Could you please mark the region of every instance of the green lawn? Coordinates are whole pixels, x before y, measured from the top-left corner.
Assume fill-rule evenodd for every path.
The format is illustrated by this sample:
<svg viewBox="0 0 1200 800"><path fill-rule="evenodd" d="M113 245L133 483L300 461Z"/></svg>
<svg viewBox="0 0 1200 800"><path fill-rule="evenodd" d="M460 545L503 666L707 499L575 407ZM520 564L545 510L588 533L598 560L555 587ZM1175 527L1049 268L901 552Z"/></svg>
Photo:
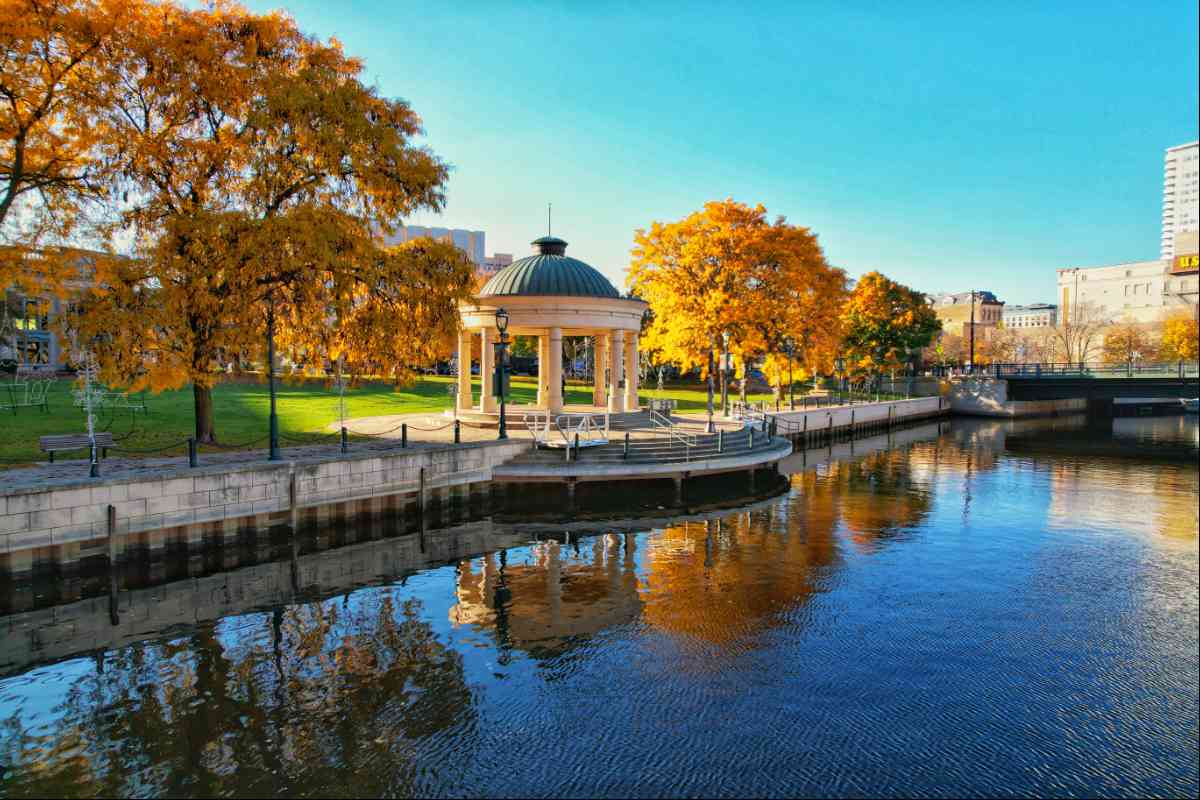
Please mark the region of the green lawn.
<svg viewBox="0 0 1200 800"><path fill-rule="evenodd" d="M140 450L168 447L167 453L186 453L185 441L193 429L193 398L190 388L147 395L148 414L134 414L127 409L103 409L96 413L98 429L111 431L123 447ZM0 410L0 467L45 460L38 448L38 437L53 434L82 433L87 429L83 410L72 405L72 380L58 380L48 395L49 412L34 408L19 408L16 413ZM252 381L224 383L215 388L213 396L216 433L221 444L263 448L268 425L269 398L266 384ZM387 383L367 383L346 391L346 413L348 418L420 412L439 412L451 406L448 390L455 378L426 376L411 385L398 389ZM308 441L321 439L327 425L338 420L338 396L324 381L312 380L298 383L280 382L277 393L281 435ZM663 397L677 399L679 411L702 411L707 403L704 386L666 388L661 392L645 388L639 393L643 399ZM536 397L536 380L531 377L512 378L513 403L533 403ZM566 403L583 405L591 401L591 387L580 383L568 383ZM769 399L769 395L753 394L751 400ZM474 395L478 398L478 378ZM285 440L284 445L298 443Z"/></svg>

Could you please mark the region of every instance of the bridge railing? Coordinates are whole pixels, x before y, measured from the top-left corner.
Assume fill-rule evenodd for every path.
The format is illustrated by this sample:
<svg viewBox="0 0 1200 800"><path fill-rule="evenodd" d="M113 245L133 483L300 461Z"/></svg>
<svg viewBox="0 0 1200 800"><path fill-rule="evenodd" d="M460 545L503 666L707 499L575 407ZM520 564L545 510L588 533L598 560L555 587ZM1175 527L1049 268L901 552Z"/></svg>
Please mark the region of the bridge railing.
<svg viewBox="0 0 1200 800"><path fill-rule="evenodd" d="M1179 361L1175 362L1129 362L1121 364L1094 362L1018 363L994 363L984 373L996 378L1047 378L1070 377L1111 378L1127 377L1164 378L1190 378L1200 375L1200 365L1196 362Z"/></svg>

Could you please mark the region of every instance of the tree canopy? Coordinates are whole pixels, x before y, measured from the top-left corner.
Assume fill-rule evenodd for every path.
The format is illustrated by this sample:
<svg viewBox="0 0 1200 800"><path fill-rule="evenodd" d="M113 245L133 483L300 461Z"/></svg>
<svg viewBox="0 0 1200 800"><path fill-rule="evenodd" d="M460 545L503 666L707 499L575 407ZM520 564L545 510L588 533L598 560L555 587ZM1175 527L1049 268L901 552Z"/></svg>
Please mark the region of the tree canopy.
<svg viewBox="0 0 1200 800"><path fill-rule="evenodd" d="M404 101L384 98L361 81L362 63L344 54L336 41L322 42L301 32L291 18L281 13L255 14L223 1L201 9L130 0L144 13L130 14L121 34L122 57L113 64L120 91L114 92L97 117L106 135L96 143L116 177L103 233L135 242L134 258L98 260L96 288L83 304L76 332L98 352L107 381L159 389L191 383L196 396L196 438L214 440L210 390L233 360L262 360L267 323L272 322L281 348L295 359L314 365L341 358L347 367L407 378L456 329L456 303L471 294L470 262L452 246L425 241L384 248L382 238L403 217L419 209L440 210L448 167L431 152L412 140L421 133L420 118Z"/></svg>
<svg viewBox="0 0 1200 800"><path fill-rule="evenodd" d="M900 284L877 272L869 272L858 280L842 312L841 321L844 334L844 350L848 370L854 373L874 373L901 367L911 352L927 347L941 328L941 323L923 294Z"/></svg>

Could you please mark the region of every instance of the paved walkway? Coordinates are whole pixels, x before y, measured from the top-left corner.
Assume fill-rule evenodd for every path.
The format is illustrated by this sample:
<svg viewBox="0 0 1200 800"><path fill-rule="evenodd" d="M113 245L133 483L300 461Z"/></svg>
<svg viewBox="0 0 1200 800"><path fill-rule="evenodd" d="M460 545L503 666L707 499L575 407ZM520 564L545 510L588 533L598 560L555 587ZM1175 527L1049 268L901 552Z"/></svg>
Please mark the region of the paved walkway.
<svg viewBox="0 0 1200 800"><path fill-rule="evenodd" d="M401 425L408 424L408 444L411 449L453 446L453 419L434 413L417 413L360 418L346 421L351 435L349 455L389 451L399 447L402 434ZM53 463L44 463L0 471L0 495L23 489L75 483L88 478L89 464L86 459L58 459ZM188 474L187 456L123 456L115 447L113 456L100 461L100 479L129 479L162 477L166 474ZM202 446L197 467L205 468L223 465L237 465L267 461L267 449L224 451ZM336 422L329 427L330 443L281 447L283 461L317 461L337 457L340 453L338 441L333 435L339 428ZM497 440L497 431L493 428L481 428L463 424L460 429L461 443L466 444ZM678 426L693 432L703 432L706 419L704 415L684 414L674 417ZM630 431L631 439L651 438L662 435L649 430ZM509 431L510 439L529 439L531 435L523 429ZM739 422L717 418L716 423L727 429L741 427ZM355 435L377 437L372 441L354 440Z"/></svg>

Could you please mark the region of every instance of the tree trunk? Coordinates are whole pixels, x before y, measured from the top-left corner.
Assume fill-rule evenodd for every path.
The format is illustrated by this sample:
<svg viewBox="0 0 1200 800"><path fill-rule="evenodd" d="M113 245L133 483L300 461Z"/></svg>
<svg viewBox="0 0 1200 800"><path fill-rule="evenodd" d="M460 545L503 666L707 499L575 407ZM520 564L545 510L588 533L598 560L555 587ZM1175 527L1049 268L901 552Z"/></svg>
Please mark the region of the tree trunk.
<svg viewBox="0 0 1200 800"><path fill-rule="evenodd" d="M212 391L211 387L204 387L198 384L193 384L194 404L195 436L197 443L207 443L211 444L216 442L213 418Z"/></svg>

